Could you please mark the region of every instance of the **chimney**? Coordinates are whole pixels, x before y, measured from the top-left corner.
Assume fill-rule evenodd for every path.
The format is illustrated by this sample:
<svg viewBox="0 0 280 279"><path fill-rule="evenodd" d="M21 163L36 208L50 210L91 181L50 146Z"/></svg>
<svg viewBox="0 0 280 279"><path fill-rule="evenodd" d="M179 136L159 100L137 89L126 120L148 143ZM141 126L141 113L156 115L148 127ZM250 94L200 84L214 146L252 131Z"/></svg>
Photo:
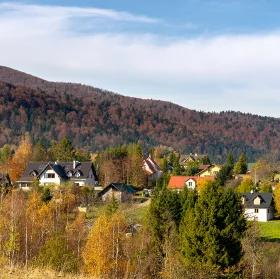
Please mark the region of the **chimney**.
<svg viewBox="0 0 280 279"><path fill-rule="evenodd" d="M75 169L77 164L76 165L76 160L73 160L73 169Z"/></svg>

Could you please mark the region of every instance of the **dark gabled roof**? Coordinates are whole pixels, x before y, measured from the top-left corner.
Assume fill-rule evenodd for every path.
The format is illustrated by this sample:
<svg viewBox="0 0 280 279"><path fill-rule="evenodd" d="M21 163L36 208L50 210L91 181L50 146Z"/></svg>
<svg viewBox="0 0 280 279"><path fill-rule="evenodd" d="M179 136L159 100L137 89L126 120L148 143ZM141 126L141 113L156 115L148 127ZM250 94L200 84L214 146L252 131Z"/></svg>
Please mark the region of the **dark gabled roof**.
<svg viewBox="0 0 280 279"><path fill-rule="evenodd" d="M243 193L240 195L244 198L245 198L243 206L246 208L268 208L273 205L272 204L273 198L273 194L271 193L263 193L256 192L252 193ZM261 201L260 205L254 204L254 200L258 197L262 200Z"/></svg>
<svg viewBox="0 0 280 279"><path fill-rule="evenodd" d="M134 186L128 184L120 183L111 183L102 190L98 195L101 196L106 193L106 192L112 188L113 190L121 192L126 192L132 194L136 193L137 191L134 187Z"/></svg>
<svg viewBox="0 0 280 279"><path fill-rule="evenodd" d="M77 162L76 160L76 166L77 167L73 168L73 161L70 162L30 162L19 180L20 181L28 182L32 182L36 177L31 174L35 171L38 177L49 167L53 169L62 179L69 179L68 175L67 177L67 172L70 171L75 175L76 171L80 173L79 179L83 179L88 178L88 176L91 169L96 179L96 176L94 168L92 162ZM72 179L75 179L74 175Z"/></svg>
<svg viewBox="0 0 280 279"><path fill-rule="evenodd" d="M11 185L11 181L9 175L4 173L0 173L0 185L3 186L9 186Z"/></svg>

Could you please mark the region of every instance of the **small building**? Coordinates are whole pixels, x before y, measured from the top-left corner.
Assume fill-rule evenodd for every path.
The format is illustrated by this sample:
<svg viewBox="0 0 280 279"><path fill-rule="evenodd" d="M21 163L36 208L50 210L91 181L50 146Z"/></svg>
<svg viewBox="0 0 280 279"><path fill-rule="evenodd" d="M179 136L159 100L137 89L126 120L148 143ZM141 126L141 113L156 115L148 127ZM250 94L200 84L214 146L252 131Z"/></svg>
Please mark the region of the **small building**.
<svg viewBox="0 0 280 279"><path fill-rule="evenodd" d="M194 153L196 154L189 153L191 154L183 154L181 155L179 160L180 164L180 165L184 166L188 164L188 163L197 162L202 162L205 157L206 159L207 155L200 154Z"/></svg>
<svg viewBox="0 0 280 279"><path fill-rule="evenodd" d="M251 193L245 193L241 194L241 199L242 205L244 209L244 213L247 220L254 220L262 222L265 222L274 218L273 196L273 194L271 193L262 193L255 192Z"/></svg>
<svg viewBox="0 0 280 279"><path fill-rule="evenodd" d="M134 195L137 191L132 185L130 185L122 183L112 183L107 186L100 192L99 191L98 195L104 202L107 201L111 200L114 198L119 202L126 202L131 201Z"/></svg>
<svg viewBox="0 0 280 279"><path fill-rule="evenodd" d="M221 169L221 166L217 165L203 165L204 168L200 171L197 175L201 177L210 176L216 176Z"/></svg>
<svg viewBox="0 0 280 279"><path fill-rule="evenodd" d="M34 181L38 181L40 186L57 185L67 182L71 182L77 186L86 186L84 185L95 186L97 183L97 179L94 168L92 162L82 162L74 161L72 162L30 162L25 170L23 174L17 182L19 186L24 189L28 189Z"/></svg>
<svg viewBox="0 0 280 279"><path fill-rule="evenodd" d="M214 181L215 177L211 176L200 177L198 176L171 176L171 177L168 184L168 189L173 190L182 190L186 187L191 190L197 189L199 185L200 184L212 181Z"/></svg>

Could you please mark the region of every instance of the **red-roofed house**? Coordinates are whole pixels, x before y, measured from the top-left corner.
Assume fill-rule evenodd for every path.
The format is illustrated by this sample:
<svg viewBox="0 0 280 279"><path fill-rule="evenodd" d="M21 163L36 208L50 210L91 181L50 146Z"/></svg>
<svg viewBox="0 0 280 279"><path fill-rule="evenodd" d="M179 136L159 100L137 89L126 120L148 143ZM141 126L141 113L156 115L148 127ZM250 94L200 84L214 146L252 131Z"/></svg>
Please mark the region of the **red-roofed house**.
<svg viewBox="0 0 280 279"><path fill-rule="evenodd" d="M196 176L172 176L169 181L168 185L168 189L173 190L182 190L186 187L189 189L193 190L196 189L199 183L204 183L209 181L214 181L215 177L211 176L202 177Z"/></svg>

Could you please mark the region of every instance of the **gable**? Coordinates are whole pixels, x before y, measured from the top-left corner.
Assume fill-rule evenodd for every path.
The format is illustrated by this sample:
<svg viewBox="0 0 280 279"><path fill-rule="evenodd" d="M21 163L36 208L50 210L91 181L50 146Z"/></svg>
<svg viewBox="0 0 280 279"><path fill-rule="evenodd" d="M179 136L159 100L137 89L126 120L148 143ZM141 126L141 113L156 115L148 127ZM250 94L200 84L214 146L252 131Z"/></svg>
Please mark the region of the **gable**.
<svg viewBox="0 0 280 279"><path fill-rule="evenodd" d="M273 196L273 194L271 193L259 193L253 192L255 193L246 193L242 194L241 198L242 202L244 201L243 205L245 209L246 208L268 208L272 206Z"/></svg>

